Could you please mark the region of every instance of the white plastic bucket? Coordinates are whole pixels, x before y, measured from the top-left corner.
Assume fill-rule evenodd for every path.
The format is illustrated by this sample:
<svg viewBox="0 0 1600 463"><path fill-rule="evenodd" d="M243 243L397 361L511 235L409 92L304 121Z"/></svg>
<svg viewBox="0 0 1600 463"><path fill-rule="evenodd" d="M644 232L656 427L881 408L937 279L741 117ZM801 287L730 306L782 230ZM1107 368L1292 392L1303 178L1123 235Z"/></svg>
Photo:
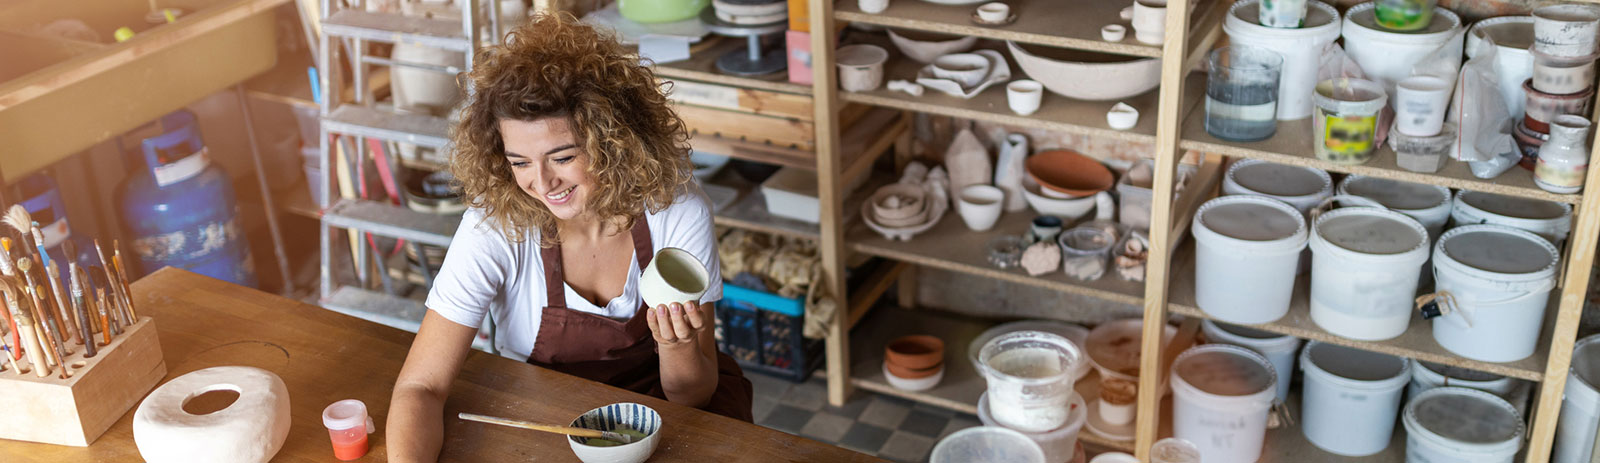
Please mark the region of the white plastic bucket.
<svg viewBox="0 0 1600 463"><path fill-rule="evenodd" d="M1553 463L1585 463L1591 461L1594 440L1600 424L1600 335L1593 335L1577 341L1574 349L1570 371L1564 391L1563 404L1560 413L1554 445Z"/></svg>
<svg viewBox="0 0 1600 463"><path fill-rule="evenodd" d="M1313 225L1309 246L1313 253L1310 298L1310 316L1317 325L1332 334L1353 339L1372 341L1389 339L1404 333L1410 323L1422 265L1429 257L1430 245L1426 229L1414 219L1401 213L1373 207L1348 207L1321 214Z"/></svg>
<svg viewBox="0 0 1600 463"><path fill-rule="evenodd" d="M1301 339L1293 336L1277 334L1234 325L1224 324L1205 319L1202 323L1202 329L1207 342L1234 345L1245 347L1260 353L1270 361L1279 380L1275 397L1278 402L1285 401L1289 392L1297 352L1301 343Z"/></svg>
<svg viewBox="0 0 1600 463"><path fill-rule="evenodd" d="M1288 311L1301 252L1306 246L1308 232L1300 213L1288 204L1271 198L1242 195L1216 198L1206 202L1196 213L1191 228L1196 239L1195 296L1198 307L1216 319L1231 323L1254 324L1270 322L1282 317Z"/></svg>
<svg viewBox="0 0 1600 463"><path fill-rule="evenodd" d="M1172 365L1171 381L1175 392L1173 436L1193 443L1200 449L1201 463L1232 463L1256 461L1262 453L1269 410L1275 397L1277 377L1270 361L1259 353L1239 346L1211 344L1192 348L1179 355Z"/></svg>
<svg viewBox="0 0 1600 463"><path fill-rule="evenodd" d="M1456 194L1451 215L1454 227L1472 224L1496 224L1529 231L1544 237L1559 248L1570 231L1571 225L1572 208L1568 204L1488 193L1463 190Z"/></svg>
<svg viewBox="0 0 1600 463"><path fill-rule="evenodd" d="M1532 77L1534 59L1528 48L1534 43L1533 16L1504 16L1484 19L1473 24L1467 35L1466 54L1469 59L1477 56L1476 43L1482 42L1484 37L1490 37L1496 45L1495 70L1502 96L1505 100L1512 120L1522 120L1527 96L1521 84Z"/></svg>
<svg viewBox="0 0 1600 463"><path fill-rule="evenodd" d="M1442 7L1434 7L1434 16L1428 27L1423 30L1406 32L1391 32L1378 25L1375 16L1375 2L1366 2L1347 9L1341 33L1346 52L1364 71L1368 79L1383 84L1392 100L1395 82L1411 75L1412 67L1423 58L1442 47L1452 48L1444 55L1451 60L1452 68L1460 68L1463 42L1457 34L1463 24L1456 14Z"/></svg>
<svg viewBox="0 0 1600 463"><path fill-rule="evenodd" d="M1087 404L1082 396L1074 391L1069 401L1069 412L1067 421L1062 427L1044 432L1033 432L1019 431L1039 445L1047 462L1064 462L1072 460L1076 452L1079 434L1087 419ZM989 413L986 393L981 395L978 404L978 417L984 426L1001 426Z"/></svg>
<svg viewBox="0 0 1600 463"><path fill-rule="evenodd" d="M1559 259L1557 249L1547 241L1527 231L1494 225L1471 225L1452 229L1446 232L1435 246L1433 256L1437 291L1453 294L1456 310L1433 319L1433 337L1444 348L1462 357L1489 362L1509 362L1522 359L1532 354L1537 344L1550 291L1554 288Z"/></svg>
<svg viewBox="0 0 1600 463"><path fill-rule="evenodd" d="M1473 389L1450 387L1440 387L1424 393L1408 401L1401 420L1407 432L1406 457L1407 463L1510 463L1519 449L1525 429L1522 419L1511 404L1493 394Z"/></svg>
<svg viewBox="0 0 1600 463"><path fill-rule="evenodd" d="M1518 383L1512 378L1485 372L1421 361L1411 359L1412 378L1406 393L1410 397L1415 397L1426 391L1440 387L1462 387L1486 391L1508 399Z"/></svg>
<svg viewBox="0 0 1600 463"><path fill-rule="evenodd" d="M1410 378L1410 366L1406 359L1378 353L1313 341L1308 343L1300 355L1301 367L1305 371L1301 404L1302 433L1311 443L1325 451L1344 456L1365 456L1378 453L1389 445L1404 389Z"/></svg>
<svg viewBox="0 0 1600 463"><path fill-rule="evenodd" d="M1453 205L1451 191L1447 187L1398 181L1389 179L1356 175L1348 175L1339 185L1337 194L1359 196L1375 201L1391 210L1407 215L1418 221L1429 232L1430 242L1441 234L1449 220ZM1343 204L1350 207L1355 204Z"/></svg>
<svg viewBox="0 0 1600 463"><path fill-rule="evenodd" d="M1224 195L1253 195L1269 197L1288 203L1303 214L1334 194L1334 185L1330 175L1325 171L1313 168L1278 164L1256 159L1248 159L1235 162L1230 166L1224 178L1222 191Z"/></svg>
<svg viewBox="0 0 1600 463"><path fill-rule="evenodd" d="M1312 90L1316 83L1321 50L1340 36L1341 18L1336 9L1322 2L1309 1L1303 24L1300 28L1277 28L1260 25L1259 0L1248 0L1235 3L1230 9L1222 28L1232 44L1259 47L1271 50L1282 56L1284 60L1280 77L1277 110L1277 120L1296 120L1310 117L1312 109Z"/></svg>

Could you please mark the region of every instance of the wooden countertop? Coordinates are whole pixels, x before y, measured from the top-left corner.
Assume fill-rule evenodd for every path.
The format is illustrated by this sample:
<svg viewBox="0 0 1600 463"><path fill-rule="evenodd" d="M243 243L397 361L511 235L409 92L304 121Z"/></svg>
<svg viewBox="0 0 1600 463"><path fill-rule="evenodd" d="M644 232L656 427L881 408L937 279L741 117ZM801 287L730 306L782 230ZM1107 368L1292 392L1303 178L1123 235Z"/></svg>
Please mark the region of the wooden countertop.
<svg viewBox="0 0 1600 463"><path fill-rule="evenodd" d="M228 365L254 366L274 372L284 380L291 394L292 420L290 435L274 462L334 462L329 438L320 418L323 407L339 399L353 398L365 401L379 429L371 438L371 451L361 461L386 461L384 426L392 388L414 334L168 267L138 281L132 286L141 315L155 318L169 379L203 368ZM534 421L564 424L587 410L615 402L635 402L648 405L663 414L663 437L650 461L799 461L814 462L879 461L866 455L473 350L455 383L444 412L449 418L462 411ZM578 461L562 436L450 419L446 419L443 461ZM0 459L12 463L87 461L123 462L141 461L132 438L131 410L88 448L80 448L0 440Z"/></svg>

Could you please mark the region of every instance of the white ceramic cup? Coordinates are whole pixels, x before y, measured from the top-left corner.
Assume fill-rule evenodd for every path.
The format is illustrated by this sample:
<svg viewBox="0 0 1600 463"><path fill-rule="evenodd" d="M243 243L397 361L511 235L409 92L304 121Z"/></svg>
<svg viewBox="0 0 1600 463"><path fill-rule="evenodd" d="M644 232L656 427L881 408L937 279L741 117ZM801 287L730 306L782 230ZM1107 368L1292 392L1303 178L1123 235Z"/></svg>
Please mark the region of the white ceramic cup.
<svg viewBox="0 0 1600 463"><path fill-rule="evenodd" d="M1396 85L1395 109L1396 113L1396 128L1403 134L1420 137L1436 135L1441 131L1452 90L1451 84L1444 79L1428 76L1414 76L1400 80Z"/></svg>
<svg viewBox="0 0 1600 463"><path fill-rule="evenodd" d="M965 88L974 87L983 81L989 74L991 63L987 57L973 53L951 53L936 58L932 64L932 72L936 77L953 81Z"/></svg>
<svg viewBox="0 0 1600 463"><path fill-rule="evenodd" d="M976 11L979 19L985 22L994 23L1004 22L1010 15L1010 9L1007 4L998 2L990 2L979 6Z"/></svg>
<svg viewBox="0 0 1600 463"><path fill-rule="evenodd" d="M705 266L691 253L680 248L666 247L657 252L639 278L639 292L646 305L653 308L661 305L673 303L697 302L710 286L710 276Z"/></svg>
<svg viewBox="0 0 1600 463"><path fill-rule="evenodd" d="M1011 81L1006 87L1007 99L1010 109L1020 115L1026 116L1035 113L1042 105L1043 85L1035 80L1020 79Z"/></svg>
<svg viewBox="0 0 1600 463"><path fill-rule="evenodd" d="M881 47L867 44L856 44L838 48L836 61L839 73L839 83L843 90L852 92L869 91L877 89L883 81L883 67L889 56L887 51Z"/></svg>
<svg viewBox="0 0 1600 463"><path fill-rule="evenodd" d="M1164 39L1164 32L1166 13L1166 0L1135 0L1133 7L1133 15L1131 21L1132 26L1135 32L1135 39L1145 44L1161 44Z"/></svg>
<svg viewBox="0 0 1600 463"><path fill-rule="evenodd" d="M1111 24L1102 27L1101 31L1102 39L1111 42L1121 42L1126 36L1126 27L1119 24Z"/></svg>
<svg viewBox="0 0 1600 463"><path fill-rule="evenodd" d="M858 0L858 8L863 12L873 14L881 13L886 10L889 4L889 0Z"/></svg>
<svg viewBox="0 0 1600 463"><path fill-rule="evenodd" d="M962 189L958 198L957 210L966 225L974 231L987 231L995 225L1003 210L1004 191L999 188L991 185L969 185Z"/></svg>

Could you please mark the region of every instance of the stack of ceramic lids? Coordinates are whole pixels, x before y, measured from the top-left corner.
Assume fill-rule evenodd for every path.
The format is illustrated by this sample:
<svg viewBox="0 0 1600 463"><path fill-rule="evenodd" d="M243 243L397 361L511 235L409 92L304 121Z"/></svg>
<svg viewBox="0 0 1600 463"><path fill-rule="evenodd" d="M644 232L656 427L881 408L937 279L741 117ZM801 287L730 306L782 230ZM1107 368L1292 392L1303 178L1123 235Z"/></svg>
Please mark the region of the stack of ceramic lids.
<svg viewBox="0 0 1600 463"><path fill-rule="evenodd" d="M727 23L739 25L764 25L788 20L786 0L713 0L712 5L717 18Z"/></svg>

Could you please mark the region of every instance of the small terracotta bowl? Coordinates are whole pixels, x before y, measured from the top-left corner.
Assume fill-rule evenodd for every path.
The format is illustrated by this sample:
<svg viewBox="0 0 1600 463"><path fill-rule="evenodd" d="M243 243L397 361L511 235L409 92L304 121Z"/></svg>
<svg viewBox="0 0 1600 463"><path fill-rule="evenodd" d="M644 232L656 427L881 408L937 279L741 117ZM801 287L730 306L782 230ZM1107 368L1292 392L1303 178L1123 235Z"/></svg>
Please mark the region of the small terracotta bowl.
<svg viewBox="0 0 1600 463"><path fill-rule="evenodd" d="M901 337L893 340L886 346L885 360L890 364L892 370L896 367L900 367L905 370L930 370L930 374L934 367L942 364L945 346L943 341L936 337L928 335L914 335ZM897 376L912 378L895 372Z"/></svg>
<svg viewBox="0 0 1600 463"><path fill-rule="evenodd" d="M1114 175L1107 167L1095 160L1074 151L1066 150L1053 150L1041 152L1027 158L1025 165L1026 170L1031 177L1044 188L1075 198L1087 196L1110 189L1115 183Z"/></svg>
<svg viewBox="0 0 1600 463"><path fill-rule="evenodd" d="M901 379L919 379L932 376L942 371L943 366L942 362L928 368L922 369L912 369L890 362L885 361L885 364L890 374Z"/></svg>

